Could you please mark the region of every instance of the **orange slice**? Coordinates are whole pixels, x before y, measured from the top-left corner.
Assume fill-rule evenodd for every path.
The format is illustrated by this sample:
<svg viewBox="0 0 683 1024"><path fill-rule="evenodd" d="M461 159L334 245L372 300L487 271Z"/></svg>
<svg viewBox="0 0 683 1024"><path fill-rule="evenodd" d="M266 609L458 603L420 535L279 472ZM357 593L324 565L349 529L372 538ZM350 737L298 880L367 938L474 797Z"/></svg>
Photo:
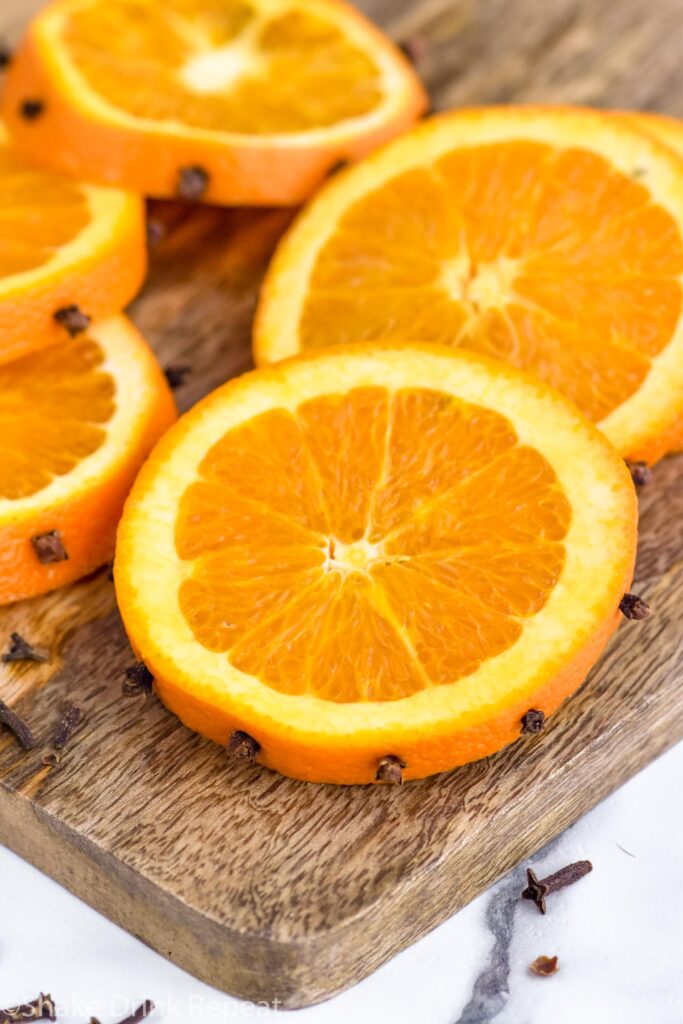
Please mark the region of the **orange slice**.
<svg viewBox="0 0 683 1024"><path fill-rule="evenodd" d="M114 189L89 186L32 165L10 144L6 131L0 123L0 363L68 337L59 314L76 308L91 319L109 316L120 311L142 285L146 270L146 253L144 207L140 197Z"/></svg>
<svg viewBox="0 0 683 1024"><path fill-rule="evenodd" d="M262 763L299 779L345 783L372 782L385 755L405 763L405 778L422 777L489 754L520 736L522 718L530 708L548 715L581 683L616 624L618 604L632 576L636 538L636 502L628 470L604 437L557 392L498 361L434 345L354 346L300 358L232 380L200 403L167 434L150 457L131 492L118 533L114 576L120 608L132 644L153 674L160 698L187 726L224 745L235 730L259 744Z"/></svg>
<svg viewBox="0 0 683 1024"><path fill-rule="evenodd" d="M405 337L447 343L494 356L531 371L559 389L597 424L625 457L653 462L668 450L683 403L683 163L653 139L634 129L627 119L581 109L505 107L464 111L435 118L331 182L313 201L283 241L265 281L255 332L255 356L260 363L336 343Z"/></svg>
<svg viewBox="0 0 683 1024"><path fill-rule="evenodd" d="M676 153L683 160L683 121L667 115L647 112L628 112L626 116L640 129L648 132ZM670 433L670 445L672 450L678 452L683 451L683 409L682 407L678 423Z"/></svg>
<svg viewBox="0 0 683 1024"><path fill-rule="evenodd" d="M37 159L88 180L120 184L153 196L181 196L229 204L296 204L306 198L339 160L354 159L408 128L425 108L426 96L413 70L397 49L352 7L335 0L109 0L59 0L37 16L7 74L4 113L20 144ZM26 119L26 103L42 103L39 115Z"/></svg>
<svg viewBox="0 0 683 1024"><path fill-rule="evenodd" d="M0 603L11 602L51 590L91 572L112 557L116 527L125 497L142 462L154 443L175 418L174 403L164 377L146 343L124 316L101 322L76 338L0 367L0 435L3 439L3 458L0 467Z"/></svg>
<svg viewBox="0 0 683 1024"><path fill-rule="evenodd" d="M679 156L683 157L683 121L673 117L663 114L649 112L629 111L624 115L637 127L653 135L661 142L676 152Z"/></svg>

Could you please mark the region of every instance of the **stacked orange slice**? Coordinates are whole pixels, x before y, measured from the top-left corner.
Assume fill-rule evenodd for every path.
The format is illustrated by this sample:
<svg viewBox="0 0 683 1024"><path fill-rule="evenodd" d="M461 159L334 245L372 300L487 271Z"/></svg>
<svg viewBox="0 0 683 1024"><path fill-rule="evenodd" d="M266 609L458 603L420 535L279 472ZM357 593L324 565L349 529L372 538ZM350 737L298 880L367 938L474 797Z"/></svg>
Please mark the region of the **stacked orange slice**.
<svg viewBox="0 0 683 1024"><path fill-rule="evenodd" d="M64 339L93 320L119 312L138 290L146 272L146 255L144 205L140 197L127 192L73 182L62 175L35 167L16 151L0 123L0 363Z"/></svg>
<svg viewBox="0 0 683 1024"><path fill-rule="evenodd" d="M175 418L175 406L165 380L149 348L127 318L120 316L99 323L75 338L0 366L0 426L4 455L0 472L0 603L11 602L51 590L91 572L112 557L116 527L125 498L139 468L154 443Z"/></svg>
<svg viewBox="0 0 683 1024"><path fill-rule="evenodd" d="M20 145L35 159L87 180L118 184L155 196L177 195L219 203L292 204L304 200L338 161L356 158L408 128L426 107L425 93L410 65L382 34L349 5L333 0L100 0L58 0L37 16L9 70L3 112Z"/></svg>

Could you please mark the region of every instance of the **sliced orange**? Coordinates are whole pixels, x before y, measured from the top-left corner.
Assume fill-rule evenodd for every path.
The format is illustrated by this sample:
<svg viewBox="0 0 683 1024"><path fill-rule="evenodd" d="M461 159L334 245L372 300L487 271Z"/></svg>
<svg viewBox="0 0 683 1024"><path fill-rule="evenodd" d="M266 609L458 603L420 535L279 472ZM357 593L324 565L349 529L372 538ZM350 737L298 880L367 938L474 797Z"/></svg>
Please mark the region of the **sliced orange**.
<svg viewBox="0 0 683 1024"><path fill-rule="evenodd" d="M406 779L422 777L492 753L520 736L522 717L531 709L549 714L581 683L617 623L617 608L632 575L636 540L636 504L629 472L606 438L556 391L500 362L442 346L352 346L292 360L227 383L201 402L163 438L144 467L128 500L118 533L114 575L120 608L132 645L154 675L159 696L189 727L223 745L236 730L260 744L260 762L298 779L344 783L372 782L385 755L404 762Z"/></svg>
<svg viewBox="0 0 683 1024"><path fill-rule="evenodd" d="M305 199L340 160L354 159L408 128L426 107L425 92L411 67L398 50L354 8L336 0L112 0L58 0L36 17L8 72L4 104L5 117L23 148L38 160L87 180L120 184L153 196L178 195L226 204L296 204ZM39 115L26 119L26 103L42 103Z"/></svg>
<svg viewBox="0 0 683 1024"><path fill-rule="evenodd" d="M627 117L632 120L635 126L655 136L659 141L673 150L683 160L683 121L679 119L663 114L647 112L628 112ZM679 452L683 451L683 401L678 423L670 433L670 446L673 451Z"/></svg>
<svg viewBox="0 0 683 1024"><path fill-rule="evenodd" d="M0 367L0 435L3 439L3 456L0 467L0 603L7 603L51 590L91 572L112 557L116 527L125 497L141 464L154 443L175 418L174 403L167 384L148 346L127 318L120 316L101 322L78 337Z"/></svg>
<svg viewBox="0 0 683 1024"><path fill-rule="evenodd" d="M335 179L311 203L283 241L265 281L255 331L255 356L260 363L337 343L407 337L450 344L502 358L557 387L597 424L625 457L652 462L666 452L683 406L683 161L624 119L582 109L505 107L464 111L435 118Z"/></svg>
<svg viewBox="0 0 683 1024"><path fill-rule="evenodd" d="M89 186L32 165L11 145L4 127L0 123L0 363L68 337L59 313L76 309L89 318L106 317L119 312L141 287L146 271L146 253L144 207L141 197L115 189Z"/></svg>
<svg viewBox="0 0 683 1024"><path fill-rule="evenodd" d="M654 135L658 140L676 152L679 156L683 157L683 120L663 114L650 112L630 111L625 114L633 124L642 130Z"/></svg>

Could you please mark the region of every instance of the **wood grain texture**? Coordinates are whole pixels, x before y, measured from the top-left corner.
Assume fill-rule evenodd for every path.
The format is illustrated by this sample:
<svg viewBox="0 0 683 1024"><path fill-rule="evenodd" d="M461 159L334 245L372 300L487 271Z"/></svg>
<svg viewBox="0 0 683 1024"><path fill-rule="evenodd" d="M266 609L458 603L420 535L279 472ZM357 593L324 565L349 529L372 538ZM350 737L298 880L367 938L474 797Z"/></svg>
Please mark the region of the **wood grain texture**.
<svg viewBox="0 0 683 1024"><path fill-rule="evenodd" d="M0 666L0 695L29 719L40 745L24 753L5 730L0 735L0 840L161 952L203 979L240 996L295 1007L318 1001L358 980L444 919L683 735L681 621L683 594L683 457L661 464L643 497L638 586L657 610L646 623L624 623L586 685L552 720L546 732L467 768L398 789L317 787L288 780L259 767L230 765L223 751L186 730L151 697L122 697L123 671L132 660L105 571L65 591L0 611L0 647L14 628L53 652L50 665ZM420 66L437 106L519 100L579 101L612 107L645 107L683 114L683 0L578 2L574 0L368 0L363 6L402 40L419 40L424 50ZM291 218L289 213L194 209L154 203L150 214L165 224L165 236L153 252L150 280L131 311L164 363L190 362L194 372L178 394L182 408L250 364L249 334L257 287L275 242ZM86 707L87 720L55 769L40 761L64 709L74 700ZM31 0L1 0L0 35L11 41L37 4Z"/></svg>

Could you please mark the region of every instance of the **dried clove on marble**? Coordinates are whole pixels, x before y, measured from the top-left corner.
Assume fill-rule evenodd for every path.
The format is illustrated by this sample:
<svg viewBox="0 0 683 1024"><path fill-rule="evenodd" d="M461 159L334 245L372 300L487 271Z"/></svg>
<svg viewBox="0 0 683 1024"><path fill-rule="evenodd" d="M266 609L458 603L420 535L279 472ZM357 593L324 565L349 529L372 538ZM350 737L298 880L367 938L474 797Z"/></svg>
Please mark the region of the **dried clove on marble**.
<svg viewBox="0 0 683 1024"><path fill-rule="evenodd" d="M527 869L527 876L528 884L521 894L524 899L532 900L542 914L546 914L546 896L576 882L587 874L592 871L592 863L587 860L582 860L570 864L547 877L539 880L532 869Z"/></svg>
<svg viewBox="0 0 683 1024"><path fill-rule="evenodd" d="M55 1004L50 995L45 995L41 993L39 997L28 1003L0 1011L0 1024L17 1024L28 1021L44 1020L57 1021Z"/></svg>
<svg viewBox="0 0 683 1024"><path fill-rule="evenodd" d="M152 1000L148 999L129 1015L119 1022L119 1024L138 1024L152 1013L155 1009L155 1005Z"/></svg>

